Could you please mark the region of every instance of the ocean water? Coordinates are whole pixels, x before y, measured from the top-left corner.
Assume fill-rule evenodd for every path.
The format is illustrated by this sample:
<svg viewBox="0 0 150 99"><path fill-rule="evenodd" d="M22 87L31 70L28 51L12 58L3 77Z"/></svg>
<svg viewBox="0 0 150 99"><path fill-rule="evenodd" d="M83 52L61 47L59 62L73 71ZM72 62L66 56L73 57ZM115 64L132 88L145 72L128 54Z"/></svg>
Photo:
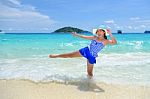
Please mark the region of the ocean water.
<svg viewBox="0 0 150 99"><path fill-rule="evenodd" d="M54 33L56 34L0 34L0 79L28 79L37 82L47 82L51 81L62 82L67 82L78 81L82 79L86 78L86 58L61 58L51 59L47 55L55 53L55 54L71 52L76 51L90 44L90 40L87 40L75 37L68 33L69 34L64 33L60 34ZM126 84L131 84L150 85L150 34L136 34L130 33L132 34L113 34L117 40L118 44L111 46L112 45L107 46L99 53L99 57L97 59L97 64L94 65L94 80L97 82L113 83Z"/></svg>

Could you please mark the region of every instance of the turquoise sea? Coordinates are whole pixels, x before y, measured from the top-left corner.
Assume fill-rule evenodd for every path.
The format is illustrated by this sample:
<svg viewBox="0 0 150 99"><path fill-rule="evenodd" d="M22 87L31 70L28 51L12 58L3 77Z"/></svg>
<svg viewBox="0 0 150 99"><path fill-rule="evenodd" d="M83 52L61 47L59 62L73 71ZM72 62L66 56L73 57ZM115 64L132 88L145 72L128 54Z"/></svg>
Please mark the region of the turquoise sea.
<svg viewBox="0 0 150 99"><path fill-rule="evenodd" d="M54 53L56 54L61 53L65 53L75 51L86 46L90 43L90 40L87 40L75 37L69 33L39 34L31 34L33 33L28 34L22 33L24 34L0 34L0 79L28 79L37 82L47 82L52 81L63 82L67 82L78 81L82 79L86 78L86 59L82 58L68 58L66 59L62 58L52 59L48 58L48 55ZM112 83L127 84L131 84L150 85L150 34L134 33L130 33L126 34L113 34L117 40L118 44L113 46L107 46L99 53L99 57L97 59L97 63L94 67L94 77L95 81L100 82Z"/></svg>

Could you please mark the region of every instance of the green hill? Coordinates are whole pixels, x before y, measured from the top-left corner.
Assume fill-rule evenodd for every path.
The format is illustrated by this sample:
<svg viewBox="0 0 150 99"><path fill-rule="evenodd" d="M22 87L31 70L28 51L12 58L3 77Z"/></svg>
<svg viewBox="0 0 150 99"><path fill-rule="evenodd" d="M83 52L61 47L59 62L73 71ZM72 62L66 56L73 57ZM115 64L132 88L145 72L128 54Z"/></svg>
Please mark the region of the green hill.
<svg viewBox="0 0 150 99"><path fill-rule="evenodd" d="M83 32L87 32L88 31L84 31L84 30L72 27L64 27L59 29L54 31L55 32L75 32L79 33Z"/></svg>

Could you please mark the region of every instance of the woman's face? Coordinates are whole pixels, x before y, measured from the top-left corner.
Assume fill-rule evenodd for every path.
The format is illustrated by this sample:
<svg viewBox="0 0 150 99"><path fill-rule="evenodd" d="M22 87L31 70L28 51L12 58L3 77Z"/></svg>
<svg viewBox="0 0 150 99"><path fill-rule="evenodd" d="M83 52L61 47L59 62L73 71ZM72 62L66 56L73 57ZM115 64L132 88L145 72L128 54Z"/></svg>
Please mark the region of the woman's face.
<svg viewBox="0 0 150 99"><path fill-rule="evenodd" d="M98 36L99 37L104 37L104 33L105 33L102 29L98 29L96 33Z"/></svg>

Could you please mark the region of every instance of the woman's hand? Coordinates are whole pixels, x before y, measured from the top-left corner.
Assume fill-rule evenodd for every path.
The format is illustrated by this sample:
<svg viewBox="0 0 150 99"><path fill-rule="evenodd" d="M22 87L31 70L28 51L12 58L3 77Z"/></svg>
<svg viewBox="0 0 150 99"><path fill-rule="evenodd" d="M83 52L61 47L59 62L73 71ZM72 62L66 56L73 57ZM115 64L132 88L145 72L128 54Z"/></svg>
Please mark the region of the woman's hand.
<svg viewBox="0 0 150 99"><path fill-rule="evenodd" d="M117 44L117 42L113 35L112 34L110 29L107 29L107 33L108 33L111 39L110 41L109 39L107 43L110 44Z"/></svg>
<svg viewBox="0 0 150 99"><path fill-rule="evenodd" d="M109 35L112 34L110 29L107 29L107 32Z"/></svg>
<svg viewBox="0 0 150 99"><path fill-rule="evenodd" d="M73 37L74 36L75 36L79 35L75 32L72 32Z"/></svg>
<svg viewBox="0 0 150 99"><path fill-rule="evenodd" d="M78 37L86 39L91 40L95 39L95 36L88 36L79 34L75 32L72 32L72 35Z"/></svg>

